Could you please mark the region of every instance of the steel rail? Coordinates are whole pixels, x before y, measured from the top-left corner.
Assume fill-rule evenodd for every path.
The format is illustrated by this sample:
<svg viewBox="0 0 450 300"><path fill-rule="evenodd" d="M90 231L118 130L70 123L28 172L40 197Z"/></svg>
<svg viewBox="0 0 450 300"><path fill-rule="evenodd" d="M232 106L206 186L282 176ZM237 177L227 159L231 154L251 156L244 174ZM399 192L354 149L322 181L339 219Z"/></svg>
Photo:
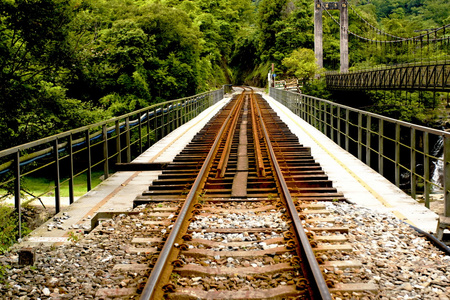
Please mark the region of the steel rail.
<svg viewBox="0 0 450 300"><path fill-rule="evenodd" d="M251 101L251 108L253 113L251 115L253 127L254 128L253 133L253 140L254 144L256 161L257 167L257 175L260 177L265 177L266 175L262 154L260 143L259 144L260 138L260 131L258 130L257 121L257 116L256 112L255 103L254 101ZM252 93L250 97L253 98L253 90Z"/></svg>
<svg viewBox="0 0 450 300"><path fill-rule="evenodd" d="M239 117L239 113L238 113L241 109L243 104L243 100L245 97L245 91L239 97L237 101L237 105L233 107L231 114L233 117L232 121L227 124L228 133L225 144L217 169L216 178L223 178L225 174L226 168L231 150L232 140L233 142L234 135Z"/></svg>
<svg viewBox="0 0 450 300"><path fill-rule="evenodd" d="M197 198L198 192L202 187L205 181L219 147L218 147L226 130L228 122L229 123L233 116L229 114L222 125L210 150L191 188L169 235L163 247L153 268L149 278L141 294L140 300L158 299L162 299L163 293L161 284L164 282L164 270L170 262L170 258L174 255L176 242L180 239L180 235L183 229L187 229L187 223L188 217L191 212ZM237 102L231 110L237 112L237 110L233 108L238 106L240 102Z"/></svg>
<svg viewBox="0 0 450 300"><path fill-rule="evenodd" d="M304 230L296 208L289 191L289 189L284 178L276 157L273 147L270 141L269 135L264 123L260 108L256 105L257 112L259 116L260 123L266 142L272 164L275 169L276 177L282 189L282 194L284 197L293 222L294 230L300 242L300 249L307 260L307 264L306 265L313 277L314 281L311 283L313 290L320 294L321 299L327 300L331 300L332 298L324 278L306 234ZM252 101L256 101L252 94Z"/></svg>

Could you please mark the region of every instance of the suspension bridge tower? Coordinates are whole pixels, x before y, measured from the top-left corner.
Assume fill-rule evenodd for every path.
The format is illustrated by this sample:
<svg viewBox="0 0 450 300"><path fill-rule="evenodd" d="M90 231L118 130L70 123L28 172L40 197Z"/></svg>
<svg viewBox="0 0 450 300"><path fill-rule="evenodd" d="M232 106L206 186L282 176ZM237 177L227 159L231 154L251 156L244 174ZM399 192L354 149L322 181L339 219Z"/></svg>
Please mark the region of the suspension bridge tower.
<svg viewBox="0 0 450 300"><path fill-rule="evenodd" d="M348 48L348 0L339 0L339 2L323 2L320 0L315 0L314 27L315 55L319 67L323 69L323 43L322 14L324 9L328 11L331 10L340 10L340 72L347 72L349 67Z"/></svg>

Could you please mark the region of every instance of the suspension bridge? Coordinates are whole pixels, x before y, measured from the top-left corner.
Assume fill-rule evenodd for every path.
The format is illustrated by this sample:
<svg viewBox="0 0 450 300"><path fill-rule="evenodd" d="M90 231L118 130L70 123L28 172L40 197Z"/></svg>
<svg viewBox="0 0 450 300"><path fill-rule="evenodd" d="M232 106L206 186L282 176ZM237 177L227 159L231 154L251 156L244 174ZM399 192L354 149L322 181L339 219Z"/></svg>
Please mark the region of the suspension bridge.
<svg viewBox="0 0 450 300"><path fill-rule="evenodd" d="M344 0L337 2L324 2L320 0L315 0L315 53L319 67L323 67L323 54L322 43L323 39L322 22L323 13L332 20L340 28L340 71L332 71L325 74L327 87L332 90L410 90L444 92L450 92L450 61L448 56L450 43L449 24L436 28L416 30L417 35L409 37L401 37L386 32L367 21L361 15L348 1ZM348 44L353 42L362 44L367 51L366 61L375 61L374 57L383 58L377 65L371 68L349 70L349 59ZM349 29L349 13L353 13L356 20L360 21L360 33L355 33ZM332 10L339 10L340 14L339 20L332 14Z"/></svg>

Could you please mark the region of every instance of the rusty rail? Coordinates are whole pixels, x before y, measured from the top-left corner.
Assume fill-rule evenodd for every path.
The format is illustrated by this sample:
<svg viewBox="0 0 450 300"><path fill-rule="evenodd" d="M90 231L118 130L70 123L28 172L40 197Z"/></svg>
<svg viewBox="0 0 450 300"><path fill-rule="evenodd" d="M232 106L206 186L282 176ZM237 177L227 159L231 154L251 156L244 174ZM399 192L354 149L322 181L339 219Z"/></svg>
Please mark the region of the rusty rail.
<svg viewBox="0 0 450 300"><path fill-rule="evenodd" d="M223 178L224 176L229 157L233 138L236 128L239 116L239 112L242 108L244 97L245 97L243 92L239 97L239 98L236 104L233 108L231 112L232 117L231 121L226 124L227 128L227 133L225 145L218 165L217 170L216 178Z"/></svg>
<svg viewBox="0 0 450 300"><path fill-rule="evenodd" d="M290 286L289 293L308 293L315 295L313 299L331 299L330 292L317 262L308 237L303 229L301 221L287 184L283 177L282 169L278 164L277 157L270 141L269 133L266 127L274 120L264 122L264 114L259 106L257 98L252 92L244 92L230 110L230 114L223 121L211 147L188 193L175 222L154 265L149 278L141 294L141 300L154 299L162 299L167 292L174 292L176 287L170 280L171 273L178 267L171 264L176 262L180 251L187 251L187 246L183 241L189 241L191 237L188 230L190 221L199 211L205 198L215 201L233 202L238 201L253 201L257 198L264 201L274 201L267 195L274 192L286 208L292 221L289 234L293 236L285 243L293 245L292 251L301 257L303 267L296 267L301 275L296 278L294 286ZM264 187L256 193L252 191L252 196L241 196L224 199L227 189L221 186L226 186L234 167L234 154L230 157L230 150L241 110L246 115L248 101L252 112L252 135L255 148L254 162L253 169L256 164L257 182L265 180ZM249 167L245 170L236 168L236 173L243 172L249 173ZM272 170L265 168L263 163L272 165ZM246 187L248 191L259 189ZM227 167L228 158L232 165ZM207 181L210 188L205 187ZM175 196L182 200L183 196ZM248 182L250 186L256 184Z"/></svg>
<svg viewBox="0 0 450 300"><path fill-rule="evenodd" d="M239 107L244 98L242 97L234 107L231 114L227 117L218 133L214 143L210 150L206 159L202 166L190 191L187 196L176 221L166 241L147 282L141 294L141 300L150 299L162 299L164 293L162 284L167 283L173 268L167 268L172 260L176 258L179 252L174 244L182 244L182 236L187 230L188 222L200 191L206 179L209 170L216 154L217 154L220 143L227 131L235 116L240 111L235 107Z"/></svg>
<svg viewBox="0 0 450 300"><path fill-rule="evenodd" d="M327 300L327 299L331 300L332 298L313 251L303 227L296 208L291 196L282 172L277 160L274 150L270 141L270 137L265 125L260 109L257 105L254 105L260 117L260 125L262 129L268 150L269 150L272 165L275 170L276 178L281 188L281 195L287 205L289 214L290 214L298 241L300 241L299 247L301 252L306 259L305 265L308 269L308 274L313 276L314 280L310 280L310 284L315 293L320 295L321 299Z"/></svg>

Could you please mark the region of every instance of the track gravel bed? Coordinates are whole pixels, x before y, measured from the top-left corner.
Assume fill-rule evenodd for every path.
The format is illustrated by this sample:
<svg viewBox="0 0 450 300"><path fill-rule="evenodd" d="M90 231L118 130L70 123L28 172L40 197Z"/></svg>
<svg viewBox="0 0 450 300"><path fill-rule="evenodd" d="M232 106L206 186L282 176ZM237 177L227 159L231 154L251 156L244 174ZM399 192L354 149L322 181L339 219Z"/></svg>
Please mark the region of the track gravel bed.
<svg viewBox="0 0 450 300"><path fill-rule="evenodd" d="M240 299L295 299L318 298L308 294L314 287L312 277L307 276L304 253L313 258L316 278L323 272L326 283L322 280L321 287L328 285L333 299L446 299L450 292L450 256L446 256L411 228L392 215L345 203L345 197L335 189L319 165L314 162L309 149L302 146L271 110L257 97L262 109L263 114L249 117L249 111L257 111L253 97L243 94L236 113L242 109L242 115L233 117L233 126L222 129L230 139L221 138L215 144L224 154L202 165L214 135L223 122L227 107L174 160L152 184L134 201L135 209L104 221L87 235L74 229L63 246L36 247L36 260L33 266L18 266L18 252L13 249L0 258L1 269L4 275L0 285L1 299L134 299L156 289L158 298L187 299L231 298ZM264 126L259 127L259 118L269 125L270 135L262 135ZM300 247L294 235L311 244L311 248ZM280 166L275 173L269 165L275 164L275 155ZM277 190L280 185L289 188L289 192ZM264 139L273 141L273 148L267 143L261 143ZM238 122L242 122L238 130L233 129ZM309 281L309 288L305 288L305 281ZM159 272L164 264L165 273Z"/></svg>
<svg viewBox="0 0 450 300"><path fill-rule="evenodd" d="M327 209L339 215L334 217L351 229L347 235L355 251L343 254L339 251L323 253L322 257L326 260L345 260L358 259L363 263L357 273L360 278L355 278L355 271L333 268L326 268L327 275L339 281L372 281L379 284L379 292L375 294L354 293L350 294L332 294L337 299L435 299L446 300L450 294L450 256L443 255L442 252L408 226L392 215L344 203L327 203ZM99 289L107 286L120 289L135 288L144 280L145 271L112 271L115 264L138 264L148 262L149 255L145 253L130 253L126 251L135 235L140 237L149 226L143 226L138 217L121 215L110 221L105 221L94 231L89 234L81 236L79 241L56 247L44 247L36 249L37 259L35 266L19 267L16 249L4 254L0 259L5 274L0 286L1 299L107 299L95 296ZM148 205L134 209L142 212L148 209ZM132 294L123 299L137 299Z"/></svg>

